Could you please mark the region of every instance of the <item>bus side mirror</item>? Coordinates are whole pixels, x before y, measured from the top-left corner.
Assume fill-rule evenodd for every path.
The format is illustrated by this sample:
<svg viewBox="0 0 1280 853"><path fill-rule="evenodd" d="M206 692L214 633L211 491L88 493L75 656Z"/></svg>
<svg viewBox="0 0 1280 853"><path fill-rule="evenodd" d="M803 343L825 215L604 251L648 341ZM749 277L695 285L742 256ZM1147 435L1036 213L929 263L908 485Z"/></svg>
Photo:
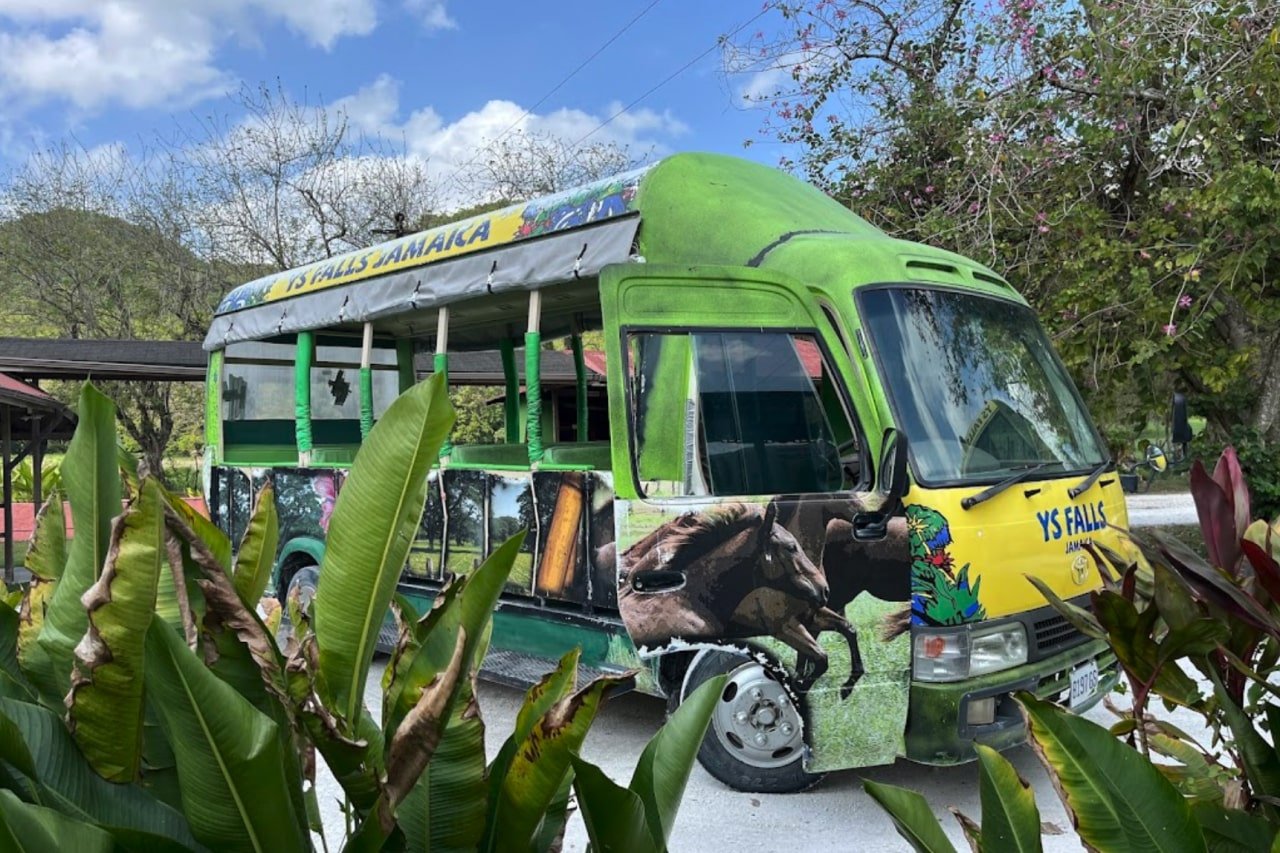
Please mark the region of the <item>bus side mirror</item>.
<svg viewBox="0 0 1280 853"><path fill-rule="evenodd" d="M870 541L884 538L887 534L888 522L900 509L902 500L909 488L908 469L908 442L906 436L891 428L886 431L883 439L878 469L876 490L884 499L878 511L855 514L853 521L853 537L859 541Z"/></svg>
<svg viewBox="0 0 1280 853"><path fill-rule="evenodd" d="M880 463L878 469L878 491L892 504L900 500L906 493L909 487L908 476L908 441L905 435L894 429L886 429L882 444Z"/></svg>
<svg viewBox="0 0 1280 853"><path fill-rule="evenodd" d="M1186 445L1192 440L1193 434L1188 418L1186 396L1180 393L1175 393L1172 399L1171 422L1171 439L1176 444Z"/></svg>

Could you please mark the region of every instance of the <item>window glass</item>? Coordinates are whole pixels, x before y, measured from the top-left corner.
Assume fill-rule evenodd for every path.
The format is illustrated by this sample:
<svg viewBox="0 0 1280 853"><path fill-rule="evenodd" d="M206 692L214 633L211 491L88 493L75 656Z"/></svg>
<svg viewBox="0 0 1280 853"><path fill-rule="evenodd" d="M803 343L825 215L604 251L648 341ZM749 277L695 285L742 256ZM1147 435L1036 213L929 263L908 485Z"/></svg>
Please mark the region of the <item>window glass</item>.
<svg viewBox="0 0 1280 853"><path fill-rule="evenodd" d="M280 344L256 342L246 342L229 345L225 355L222 383L222 413L225 421L294 419L293 367L294 345Z"/></svg>
<svg viewBox="0 0 1280 853"><path fill-rule="evenodd" d="M1030 467L1044 468L1047 474L1087 471L1106 459L1106 453L1071 380L1029 308L1007 300L942 289L903 287L872 290L861 293L861 308L899 424L909 438L911 455L919 476L928 483L965 480L994 481Z"/></svg>
<svg viewBox="0 0 1280 853"><path fill-rule="evenodd" d="M359 378L360 372L361 350L360 346L341 346L321 343L316 346L315 360L311 372L311 407L313 420L358 420L360 416ZM371 353L371 361L373 384L373 410L375 418L380 417L399 393L395 350L374 348Z"/></svg>
<svg viewBox="0 0 1280 853"><path fill-rule="evenodd" d="M629 391L636 436L637 467L647 495L762 495L837 491L854 485L859 455L855 432L832 381L833 376L813 336L776 332L731 331L684 333L637 333L629 340Z"/></svg>

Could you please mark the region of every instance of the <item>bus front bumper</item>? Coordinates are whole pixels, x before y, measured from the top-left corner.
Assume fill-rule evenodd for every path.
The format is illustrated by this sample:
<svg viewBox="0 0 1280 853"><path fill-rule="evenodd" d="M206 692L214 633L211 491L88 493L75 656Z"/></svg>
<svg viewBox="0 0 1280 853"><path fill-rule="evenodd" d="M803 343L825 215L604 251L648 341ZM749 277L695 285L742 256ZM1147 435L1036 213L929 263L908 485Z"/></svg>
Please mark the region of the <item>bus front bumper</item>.
<svg viewBox="0 0 1280 853"><path fill-rule="evenodd" d="M1115 656L1103 641L1091 640L1048 658L1007 670L957 682L946 683L912 682L906 731L906 758L920 763L936 765L958 764L976 759L974 744L979 743L1003 750L1025 742L1027 734L1022 710L1011 694L1020 691L1028 691L1040 698L1067 703L1072 670L1091 659L1097 663L1099 677L1097 690L1072 710L1082 714L1113 689L1119 677ZM977 724L968 723L970 703L988 698L995 699L994 721Z"/></svg>

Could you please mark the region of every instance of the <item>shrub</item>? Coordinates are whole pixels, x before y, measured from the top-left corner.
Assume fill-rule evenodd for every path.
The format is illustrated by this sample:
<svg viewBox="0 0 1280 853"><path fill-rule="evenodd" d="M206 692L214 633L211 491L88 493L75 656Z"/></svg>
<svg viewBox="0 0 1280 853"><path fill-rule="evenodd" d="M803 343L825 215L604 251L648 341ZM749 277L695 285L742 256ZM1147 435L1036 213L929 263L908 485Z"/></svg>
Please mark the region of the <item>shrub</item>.
<svg viewBox="0 0 1280 853"><path fill-rule="evenodd" d="M237 552L219 530L155 481L121 469L116 451L114 406L89 385L81 395L78 428L61 470L78 536L67 545L59 495L45 505L27 563L33 574L15 609L0 606L0 841L15 849L310 850L313 832L323 835L314 782L313 750L320 752L345 792L348 809L347 849L545 850L558 848L574 790L590 837L599 849L663 850L719 685L712 683L672 716L643 752L629 788L620 788L576 754L601 703L626 677L602 678L576 691L576 650L527 694L514 731L493 761L487 763L474 680L487 646L491 615L523 536L512 538L478 568L442 589L432 610L422 617L401 600L399 642L384 674L381 727L362 704L376 634L421 515L427 471L453 418L442 383L433 378L406 393L384 414L360 452L332 515L321 583L309 612L288 601L297 631L282 653L272 632L280 611L264 622L255 609L270 576L279 531L272 494L262 490ZM113 521L123 490L130 500Z"/></svg>

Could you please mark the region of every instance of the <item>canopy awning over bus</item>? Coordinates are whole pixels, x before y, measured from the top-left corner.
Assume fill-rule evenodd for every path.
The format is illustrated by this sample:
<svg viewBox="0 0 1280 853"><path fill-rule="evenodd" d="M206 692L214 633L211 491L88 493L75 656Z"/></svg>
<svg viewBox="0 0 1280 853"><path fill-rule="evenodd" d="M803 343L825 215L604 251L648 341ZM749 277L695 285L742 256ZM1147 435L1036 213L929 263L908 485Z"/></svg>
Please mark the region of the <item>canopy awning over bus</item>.
<svg viewBox="0 0 1280 853"><path fill-rule="evenodd" d="M603 266L630 259L640 221L635 196L646 168L401 238L288 271L269 275L236 288L220 303L203 349L216 350L240 341L257 340L308 330L388 320L388 328L412 325L416 315L418 328L431 328L424 322L437 308L481 296L509 294L594 278Z"/></svg>

